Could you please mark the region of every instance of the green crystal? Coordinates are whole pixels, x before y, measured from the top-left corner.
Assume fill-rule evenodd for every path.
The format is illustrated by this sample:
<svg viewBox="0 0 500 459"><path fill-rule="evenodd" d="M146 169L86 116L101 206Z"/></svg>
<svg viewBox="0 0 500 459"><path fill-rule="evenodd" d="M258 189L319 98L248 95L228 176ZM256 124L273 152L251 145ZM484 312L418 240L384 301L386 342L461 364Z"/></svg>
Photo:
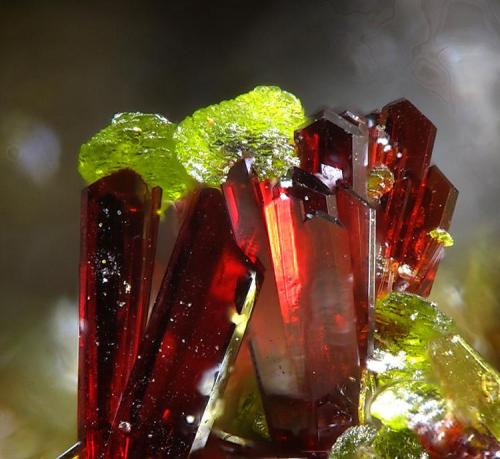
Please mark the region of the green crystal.
<svg viewBox="0 0 500 459"><path fill-rule="evenodd" d="M453 324L449 318L439 311L436 305L416 295L394 292L377 302L376 315L375 349L373 357L369 363L369 368L376 373L378 381L389 383L400 380L425 380L427 375L431 372L427 351L429 340L455 330Z"/></svg>
<svg viewBox="0 0 500 459"><path fill-rule="evenodd" d="M99 132L86 143L81 146L79 158L79 172L87 183L91 183L120 169L129 168L141 175L148 185L162 187L164 209L168 203L181 198L194 183L178 160L174 148L173 136L176 126L160 115L137 113L122 113L115 116L110 124Z"/></svg>
<svg viewBox="0 0 500 459"><path fill-rule="evenodd" d="M430 237L445 247L450 247L454 245L454 240L452 236L445 230L441 228L436 228L428 233Z"/></svg>
<svg viewBox="0 0 500 459"><path fill-rule="evenodd" d="M330 452L329 459L428 459L429 457L420 444L414 433L408 430L396 431L384 427L377 431L374 427L367 425L362 425L349 428L339 437Z"/></svg>
<svg viewBox="0 0 500 459"><path fill-rule="evenodd" d="M378 431L374 427L367 425L358 425L348 429L337 439L330 452L329 459L369 459L376 458L375 452L371 445Z"/></svg>
<svg viewBox="0 0 500 459"><path fill-rule="evenodd" d="M446 404L441 396L437 385L430 383L418 381L401 381L390 385L380 391L371 403L370 410L371 415L377 418L386 426L396 431L407 429L420 424L430 424L442 419L446 412Z"/></svg>
<svg viewBox="0 0 500 459"><path fill-rule="evenodd" d="M270 436L266 419L265 417L259 392L257 390L250 393L247 393L243 399L239 401L238 411L235 419L235 423L239 431L247 432L251 432L264 439L269 440Z"/></svg>
<svg viewBox="0 0 500 459"><path fill-rule="evenodd" d="M438 310L435 304L413 294L394 292L377 302L376 316L375 348L367 367L374 375L376 390L371 389L372 397L367 397L370 415L380 420L385 425L395 430L407 429L419 423L433 422L445 413L445 403L433 378L433 373L428 355L428 345L431 340L454 331L454 326L451 320Z"/></svg>
<svg viewBox="0 0 500 459"><path fill-rule="evenodd" d="M388 428L382 428L377 434L372 445L377 455L376 457L382 459L392 459L396 458L401 459L428 459L429 455L425 452L414 433L409 430L394 431Z"/></svg>
<svg viewBox="0 0 500 459"><path fill-rule="evenodd" d="M436 337L429 345L429 354L432 365L444 393L449 401L454 415L465 425L471 425L480 431L485 427L500 441L500 374L483 360L481 356L476 352L458 335Z"/></svg>
<svg viewBox="0 0 500 459"><path fill-rule="evenodd" d="M295 129L305 122L303 107L295 96L276 87L268 86L259 86L253 90L234 99L200 109L186 118L179 124L174 136L177 143L176 147L178 156L192 177L197 180L215 186L220 185L232 164L242 158L253 158L255 168L261 178L282 177L291 166L297 166L299 161L295 154L293 143L293 134Z"/></svg>

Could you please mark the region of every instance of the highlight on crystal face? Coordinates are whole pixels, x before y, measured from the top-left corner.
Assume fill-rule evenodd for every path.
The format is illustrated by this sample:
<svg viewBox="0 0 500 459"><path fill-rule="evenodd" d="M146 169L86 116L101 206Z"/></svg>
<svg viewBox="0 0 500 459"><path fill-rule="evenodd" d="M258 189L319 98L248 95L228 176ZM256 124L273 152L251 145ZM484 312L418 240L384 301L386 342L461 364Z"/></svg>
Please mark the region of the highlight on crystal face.
<svg viewBox="0 0 500 459"><path fill-rule="evenodd" d="M299 99L275 86L260 86L244 95L198 110L175 125L162 116L133 113L120 114L81 148L79 169L86 182L82 203L80 288L79 442L62 457L89 459L302 457L307 458L483 458L500 456L500 375L465 341L452 321L429 299L439 262L454 240L449 231L458 191L431 159L436 128L411 102L402 99L366 115L327 108L307 119ZM148 307L162 191L164 208L172 203L181 224L158 295Z"/></svg>

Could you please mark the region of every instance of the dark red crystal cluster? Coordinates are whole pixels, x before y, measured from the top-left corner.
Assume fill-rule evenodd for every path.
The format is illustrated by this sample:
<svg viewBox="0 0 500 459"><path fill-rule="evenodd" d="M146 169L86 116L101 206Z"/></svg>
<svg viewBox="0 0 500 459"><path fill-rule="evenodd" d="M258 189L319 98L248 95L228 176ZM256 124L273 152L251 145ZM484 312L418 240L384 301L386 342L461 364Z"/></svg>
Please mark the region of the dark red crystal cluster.
<svg viewBox="0 0 500 459"><path fill-rule="evenodd" d="M395 290L428 296L443 250L442 234L447 234L457 195L456 189L430 160L436 127L407 100L400 100L364 117L325 109L294 135L301 166L293 169L286 181L259 180L249 158L234 163L220 188L200 186L183 199L180 230L157 297L150 313L149 302L162 190L149 188L138 174L125 168L95 182L84 190L81 215L79 411L79 458L92 459L267 457L327 457L332 444L346 429L359 423L360 383L372 345L376 296ZM264 413L262 435L249 438L229 414L241 412L240 395L251 380Z"/></svg>

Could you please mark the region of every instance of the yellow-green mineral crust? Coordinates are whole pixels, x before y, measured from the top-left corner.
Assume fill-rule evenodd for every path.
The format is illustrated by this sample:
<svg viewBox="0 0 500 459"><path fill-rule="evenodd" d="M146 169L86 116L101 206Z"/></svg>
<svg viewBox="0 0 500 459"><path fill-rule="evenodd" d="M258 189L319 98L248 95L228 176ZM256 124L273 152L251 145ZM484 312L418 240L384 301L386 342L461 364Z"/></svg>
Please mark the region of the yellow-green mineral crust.
<svg viewBox="0 0 500 459"><path fill-rule="evenodd" d="M376 315L375 350L370 366L373 372L378 373L378 381L413 380L424 380L431 370L427 352L427 346L431 339L455 331L454 325L451 320L439 310L435 304L413 294L394 292L377 302Z"/></svg>
<svg viewBox="0 0 500 459"><path fill-rule="evenodd" d="M377 302L376 313L375 349L367 366L374 376L376 389L369 408L370 415L379 419L385 425L395 430L403 430L420 423L430 423L442 417L447 410L438 386L433 381L431 365L428 354L428 345L432 339L455 331L452 321L439 311L435 304L413 294L394 292Z"/></svg>
<svg viewBox="0 0 500 459"><path fill-rule="evenodd" d="M366 425L362 425L349 428L337 439L330 452L329 459L426 459L430 458L424 451L414 433L408 430L395 431L383 426L378 432L374 427Z"/></svg>
<svg viewBox="0 0 500 459"><path fill-rule="evenodd" d="M446 413L446 402L444 401L436 384L419 381L411 381L405 380L396 382L387 386L380 391L371 403L370 410L371 415L381 421L386 426L396 431L412 428L420 424L430 425L443 418Z"/></svg>
<svg viewBox="0 0 500 459"><path fill-rule="evenodd" d="M485 427L500 441L500 374L480 357L458 334L436 338L429 344L429 354L431 363L443 391L450 403L450 407L456 417L465 425L471 425L481 431Z"/></svg>
<svg viewBox="0 0 500 459"><path fill-rule="evenodd" d="M293 139L294 130L305 122L304 110L298 98L291 94L273 86L260 86L247 93L230 100L198 110L183 120L178 126L175 135L177 154L191 176L198 181L214 186L221 185L230 167L241 158L253 158L255 168L261 179L283 176L291 166L297 166L299 161L294 152Z"/></svg>
<svg viewBox="0 0 500 459"><path fill-rule="evenodd" d="M238 413L235 420L235 423L239 429L244 432L251 432L264 439L269 440L270 436L259 393L256 391L246 395L244 399L240 400Z"/></svg>
<svg viewBox="0 0 500 459"><path fill-rule="evenodd" d="M81 146L79 158L79 171L84 180L89 184L120 169L129 168L140 174L149 186L160 186L162 190L163 208L170 202L174 202L185 194L187 190L193 186L194 182L176 156L173 137L176 126L165 118L156 114L130 113L122 113L115 115L110 125L101 130L87 142Z"/></svg>
<svg viewBox="0 0 500 459"><path fill-rule="evenodd" d="M337 439L330 452L329 459L369 459L376 458L375 452L371 445L378 431L374 427L367 425L359 425L348 429Z"/></svg>

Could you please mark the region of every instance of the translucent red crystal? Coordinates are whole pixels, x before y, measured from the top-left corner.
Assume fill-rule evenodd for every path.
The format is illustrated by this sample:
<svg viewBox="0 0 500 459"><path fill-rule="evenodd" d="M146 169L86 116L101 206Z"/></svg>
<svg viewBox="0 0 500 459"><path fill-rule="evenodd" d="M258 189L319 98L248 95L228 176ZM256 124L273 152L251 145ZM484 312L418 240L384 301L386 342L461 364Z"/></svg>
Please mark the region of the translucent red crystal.
<svg viewBox="0 0 500 459"><path fill-rule="evenodd" d="M257 177L240 162L230 172L224 189L237 242L262 265L266 274L250 326L250 343L272 441L281 452L306 451L310 454L325 454L337 436L346 428L356 422L359 385L358 348L354 315L352 275L347 231L325 213L321 217L316 215L319 209L313 205L309 206L310 215L303 209L317 197L318 206L334 205L335 198L318 178L298 169L294 173L296 186L286 189L263 182L259 185ZM317 190L299 184L301 180Z"/></svg>
<svg viewBox="0 0 500 459"><path fill-rule="evenodd" d="M435 126L412 104L406 99L391 103L383 108L379 118L378 123L383 125L388 136L388 143L377 143L372 150L376 153L371 159L371 165L384 164L392 170L395 181L393 189L390 193L382 198L381 209L387 231L385 241L386 257L400 259L404 257L410 243L416 216L421 205L422 197L422 187L429 165L436 132Z"/></svg>
<svg viewBox="0 0 500 459"><path fill-rule="evenodd" d="M350 186L362 197L366 197L368 132L367 128L360 118L355 119L342 116L328 108L315 115L313 123L295 132L295 139L299 156L301 161L300 168L307 172L321 176L329 174L325 166L338 171L332 173ZM336 185L334 179L331 185Z"/></svg>
<svg viewBox="0 0 500 459"><path fill-rule="evenodd" d="M431 166L426 177L421 204L416 219L410 244L404 259L403 263L411 267L413 276L408 280L408 286L405 290L425 296L429 296L439 263L443 256L444 248L441 243L431 236L430 232L436 229L449 230L451 220L458 195L458 191L444 175L437 166Z"/></svg>
<svg viewBox="0 0 500 459"><path fill-rule="evenodd" d="M159 188L150 190L136 173L129 170L122 170L98 181L85 189L82 194L81 223L79 366L78 401L78 426L79 436L86 458L99 458L103 452L103 446L117 409L120 398L135 360L147 317L156 238L159 217L157 212L160 204L161 192Z"/></svg>
<svg viewBox="0 0 500 459"><path fill-rule="evenodd" d="M281 313L281 324L285 353L280 356L278 373L271 365L256 365L262 387L262 395L272 438L284 446L317 453L326 453L337 436L348 427L357 422L357 404L359 389L359 363L348 233L332 219L325 215L308 218L303 213L301 200L283 194L265 204L265 214ZM271 353L267 358L273 360Z"/></svg>
<svg viewBox="0 0 500 459"><path fill-rule="evenodd" d="M137 361L122 399L113 427L107 458L140 458L187 457L190 451L202 447L208 435L216 406L213 394L215 390L220 391L241 339L240 335L235 336L235 317L246 321L249 310L243 311L243 316L238 316L255 281L256 269L236 246L221 191L211 188L203 188L194 195L185 211L184 220L142 343Z"/></svg>
<svg viewBox="0 0 500 459"><path fill-rule="evenodd" d="M394 175L394 186L381 198L377 220L378 238L380 246L381 268L379 272L377 291L379 295L394 288L420 294L425 296L429 294L440 261L443 255L443 247L429 236L430 231L438 228L448 230L458 192L436 166L429 167L436 130L435 126L412 104L404 99L389 104L379 113L371 114L368 118L371 124L370 132L369 163L371 168L386 166Z"/></svg>
<svg viewBox="0 0 500 459"><path fill-rule="evenodd" d="M337 214L340 221L347 230L349 237L350 254L353 273L353 282L359 354L361 366L365 367L367 357L371 355L373 343L375 292L376 232L376 213L374 208L350 189L343 187L339 187L336 192Z"/></svg>

